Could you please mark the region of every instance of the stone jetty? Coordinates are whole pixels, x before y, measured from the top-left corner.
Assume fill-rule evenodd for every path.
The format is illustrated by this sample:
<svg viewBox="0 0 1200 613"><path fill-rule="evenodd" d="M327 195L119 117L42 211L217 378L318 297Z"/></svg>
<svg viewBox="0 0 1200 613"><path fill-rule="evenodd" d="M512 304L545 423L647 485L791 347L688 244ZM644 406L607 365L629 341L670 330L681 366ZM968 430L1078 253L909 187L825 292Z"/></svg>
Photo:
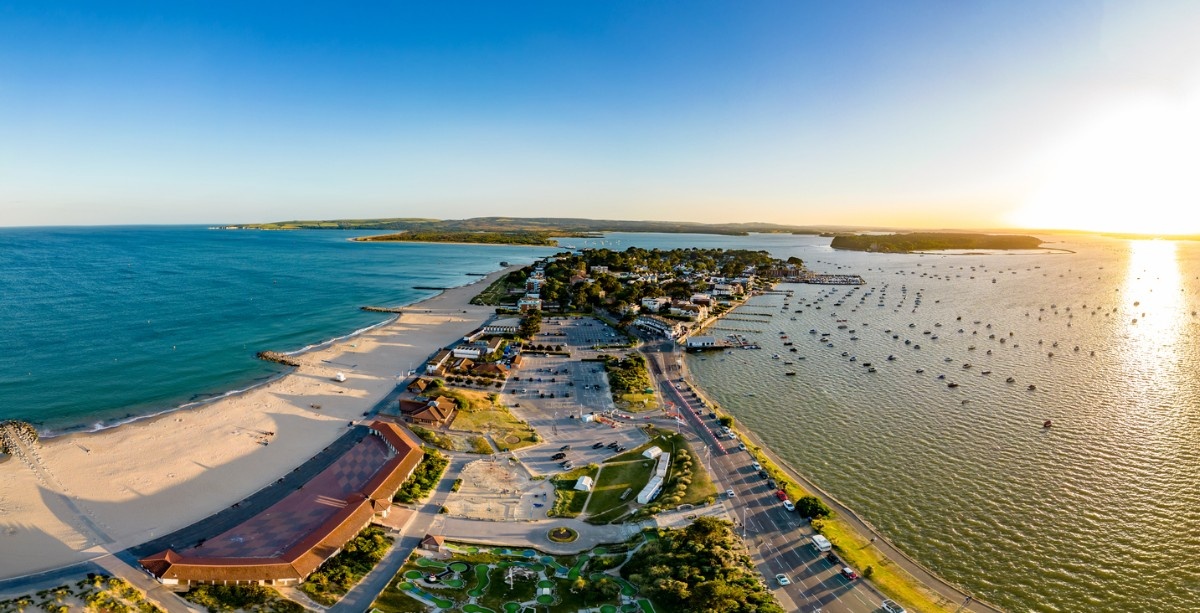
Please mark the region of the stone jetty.
<svg viewBox="0 0 1200 613"><path fill-rule="evenodd" d="M393 313L398 314L403 312L401 307L366 306L361 306L361 310L369 312Z"/></svg>
<svg viewBox="0 0 1200 613"><path fill-rule="evenodd" d="M277 363L292 367L300 367L300 362L290 356L279 352L271 351L262 351L256 354L256 357L263 360Z"/></svg>

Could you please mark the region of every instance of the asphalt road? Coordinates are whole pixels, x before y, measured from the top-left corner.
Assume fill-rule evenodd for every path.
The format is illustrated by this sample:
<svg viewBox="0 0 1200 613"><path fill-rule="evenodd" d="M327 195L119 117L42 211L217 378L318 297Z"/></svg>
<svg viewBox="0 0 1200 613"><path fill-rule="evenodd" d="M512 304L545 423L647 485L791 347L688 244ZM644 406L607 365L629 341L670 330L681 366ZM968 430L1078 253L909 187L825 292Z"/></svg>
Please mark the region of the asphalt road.
<svg viewBox="0 0 1200 613"><path fill-rule="evenodd" d="M723 502L738 519L745 543L756 556L757 567L787 609L810 613L818 610L824 613L863 613L879 611L883 597L866 581L844 579L835 566L809 544L808 537L814 533L805 521L785 509L768 484L751 465L754 460L748 453L739 449L736 440L715 438L721 426L707 416L708 410L685 382L681 384L672 343L652 340L643 349L649 359L650 370L666 399L673 403L709 449L710 470L721 491L732 489L735 495ZM781 588L775 578L780 573L791 579L792 584Z"/></svg>

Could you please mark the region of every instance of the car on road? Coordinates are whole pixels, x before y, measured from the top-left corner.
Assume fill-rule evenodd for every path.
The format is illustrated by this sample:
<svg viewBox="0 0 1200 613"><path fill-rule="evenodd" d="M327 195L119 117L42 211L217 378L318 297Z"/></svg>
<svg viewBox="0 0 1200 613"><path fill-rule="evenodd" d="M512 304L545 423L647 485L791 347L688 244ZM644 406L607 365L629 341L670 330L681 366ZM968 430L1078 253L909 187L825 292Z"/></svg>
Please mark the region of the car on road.
<svg viewBox="0 0 1200 613"><path fill-rule="evenodd" d="M795 512L795 505L789 500L784 500L783 505L786 511L791 512Z"/></svg>
<svg viewBox="0 0 1200 613"><path fill-rule="evenodd" d="M901 605L890 599L884 599L881 603L881 609L887 613L906 613L906 610Z"/></svg>
<svg viewBox="0 0 1200 613"><path fill-rule="evenodd" d="M733 489L727 489L726 492L726 497L731 498L735 497L735 493Z"/></svg>
<svg viewBox="0 0 1200 613"><path fill-rule="evenodd" d="M775 578L779 586L786 586L791 584L790 579L786 575L782 574L776 574Z"/></svg>
<svg viewBox="0 0 1200 613"><path fill-rule="evenodd" d="M841 575L848 580L852 581L858 579L859 575L855 570L848 566L843 566L840 571Z"/></svg>

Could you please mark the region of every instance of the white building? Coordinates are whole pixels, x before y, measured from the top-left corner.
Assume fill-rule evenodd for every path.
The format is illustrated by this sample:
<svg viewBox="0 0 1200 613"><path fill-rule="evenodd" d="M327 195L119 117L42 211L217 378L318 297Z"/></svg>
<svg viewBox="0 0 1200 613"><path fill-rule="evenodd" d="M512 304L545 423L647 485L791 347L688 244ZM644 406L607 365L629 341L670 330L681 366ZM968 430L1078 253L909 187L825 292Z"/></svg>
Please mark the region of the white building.
<svg viewBox="0 0 1200 613"><path fill-rule="evenodd" d="M531 310L542 310L542 300L537 294L526 294L525 296L518 300L518 307L522 313Z"/></svg>
<svg viewBox="0 0 1200 613"><path fill-rule="evenodd" d="M643 451L642 455L649 459L655 459L659 457L663 453L661 449L657 446L653 446Z"/></svg>
<svg viewBox="0 0 1200 613"><path fill-rule="evenodd" d="M634 320L634 324L640 328L672 339L682 335L684 331L683 325L678 322L669 321L658 317L648 316L643 315Z"/></svg>
<svg viewBox="0 0 1200 613"><path fill-rule="evenodd" d="M702 348L717 347L717 339L712 336L692 336L687 339L686 343L686 347L691 348Z"/></svg>
<svg viewBox="0 0 1200 613"><path fill-rule="evenodd" d="M574 487L574 490L581 491L591 491L594 486L594 482L591 476L584 475L578 478Z"/></svg>
<svg viewBox="0 0 1200 613"><path fill-rule="evenodd" d="M485 348L475 345L463 345L453 348L452 353L453 357L458 358L467 358L475 360L481 357Z"/></svg>
<svg viewBox="0 0 1200 613"><path fill-rule="evenodd" d="M656 312L670 304L670 299L665 297L643 297L640 303L642 308L649 309Z"/></svg>
<svg viewBox="0 0 1200 613"><path fill-rule="evenodd" d="M516 334L520 325L520 319L516 318L497 319L481 328L484 334Z"/></svg>

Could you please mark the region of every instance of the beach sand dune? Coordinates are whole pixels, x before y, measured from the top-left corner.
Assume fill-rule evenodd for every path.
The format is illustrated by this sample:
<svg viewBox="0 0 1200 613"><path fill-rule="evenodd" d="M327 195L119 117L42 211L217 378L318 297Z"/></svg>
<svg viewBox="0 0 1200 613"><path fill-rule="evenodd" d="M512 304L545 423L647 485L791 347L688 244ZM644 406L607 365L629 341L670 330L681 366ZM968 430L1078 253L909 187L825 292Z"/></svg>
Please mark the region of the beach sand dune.
<svg viewBox="0 0 1200 613"><path fill-rule="evenodd" d="M0 463L0 552L0 578L10 578L55 568L124 549L189 525L239 501L291 471L342 435L350 422L359 420L405 378L408 369L419 369L432 352L479 327L493 313L493 308L468 305L470 298L502 273L496 273L468 286L452 289L406 309L394 322L298 356L301 366L292 373L258 388L193 409L177 411L95 433L64 436L42 441L31 458ZM333 380L338 371L346 375L344 383Z"/></svg>

